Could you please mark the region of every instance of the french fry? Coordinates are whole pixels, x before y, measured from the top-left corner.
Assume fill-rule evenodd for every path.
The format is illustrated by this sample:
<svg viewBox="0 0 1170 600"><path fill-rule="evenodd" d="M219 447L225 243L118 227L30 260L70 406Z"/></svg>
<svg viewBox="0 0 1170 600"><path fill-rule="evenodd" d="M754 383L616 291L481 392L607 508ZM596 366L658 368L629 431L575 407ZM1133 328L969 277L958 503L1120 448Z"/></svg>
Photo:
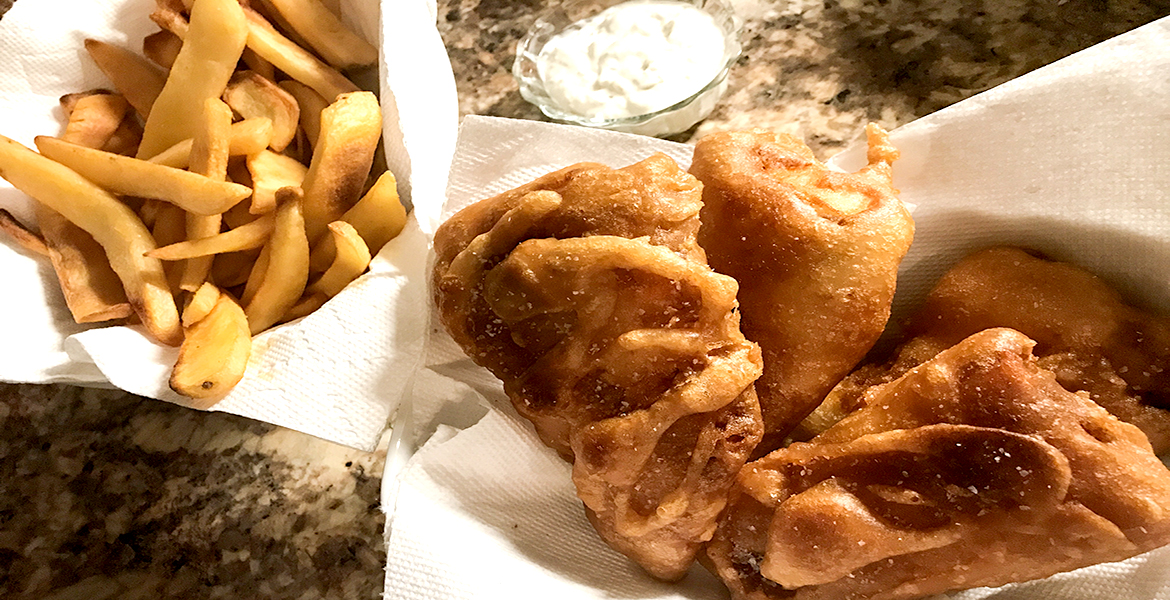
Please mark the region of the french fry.
<svg viewBox="0 0 1170 600"><path fill-rule="evenodd" d="M128 112L112 135L101 150L115 154L129 156L135 154L140 143L143 129L136 115Z"/></svg>
<svg viewBox="0 0 1170 600"><path fill-rule="evenodd" d="M182 39L173 33L164 29L143 38L143 53L146 58L165 69L170 69L173 65L182 46Z"/></svg>
<svg viewBox="0 0 1170 600"><path fill-rule="evenodd" d="M306 292L310 294L319 293L331 298L339 293L346 286L362 274L368 268L371 258L370 250L353 226L343 221L336 221L329 224L328 228L336 249L334 261L319 279L307 287Z"/></svg>
<svg viewBox="0 0 1170 600"><path fill-rule="evenodd" d="M145 161L87 148L46 136L39 136L34 140L42 154L70 168L96 184L114 193L165 200L197 215L212 215L221 213L252 194L249 188L233 183L215 181L197 174Z"/></svg>
<svg viewBox="0 0 1170 600"><path fill-rule="evenodd" d="M395 177L387 170L357 203L342 216L341 220L352 225L365 242L371 254L376 255L386 243L398 235L405 226L407 213L398 196ZM332 263L336 254L335 239L331 236L323 236L313 248L311 254L311 271L322 272Z"/></svg>
<svg viewBox="0 0 1170 600"><path fill-rule="evenodd" d="M202 123L193 139L190 170L216 181L226 181L231 133L232 111L224 102L216 98L208 98L201 116ZM180 288L186 291L195 291L205 283L213 263L213 257L195 257L183 263ZM196 240L217 235L221 227L221 215L202 215L186 214L186 232L188 240Z"/></svg>
<svg viewBox="0 0 1170 600"><path fill-rule="evenodd" d="M287 156L265 150L247 157L247 165L252 181L253 194L250 209L251 214L259 214L271 212L276 206L275 194L278 189L293 186L300 187L304 181L308 168L299 162Z"/></svg>
<svg viewBox="0 0 1170 600"><path fill-rule="evenodd" d="M349 30L333 12L318 0L265 0L283 19L309 46L313 50L335 68L344 70L360 66L366 66L376 63L378 59L377 49L355 33Z"/></svg>
<svg viewBox="0 0 1170 600"><path fill-rule="evenodd" d="M245 71L235 74L224 92L223 99L233 110L244 118L266 117L272 121L273 131L270 147L277 152L283 151L295 137L299 121L299 106L294 97L271 81L252 71Z"/></svg>
<svg viewBox="0 0 1170 600"><path fill-rule="evenodd" d="M257 153L269 146L272 133L272 122L266 118L254 118L232 123L229 156L244 156ZM192 142L191 138L181 141L159 154L151 158L149 162L178 169L186 169L189 165Z"/></svg>
<svg viewBox="0 0 1170 600"><path fill-rule="evenodd" d="M182 13L182 12L166 6L160 6L157 10L150 14L149 18L163 30L172 34L181 40L185 39L190 28L188 20Z"/></svg>
<svg viewBox="0 0 1170 600"><path fill-rule="evenodd" d="M146 59L130 51L107 43L92 39L86 39L84 43L86 50L102 72L110 79L116 89L143 118L147 118L154 102L161 92L167 79L166 75Z"/></svg>
<svg viewBox="0 0 1170 600"><path fill-rule="evenodd" d="M314 244L325 231L328 223L336 220L358 200L366 181L381 134L381 114L377 99L371 92L357 92L343 95L321 113L321 131L303 187L305 192L304 215L307 237Z"/></svg>
<svg viewBox="0 0 1170 600"><path fill-rule="evenodd" d="M49 250L42 236L28 228L6 209L0 209L0 229L22 248L31 253L45 257L49 257Z"/></svg>
<svg viewBox="0 0 1170 600"><path fill-rule="evenodd" d="M249 273L241 299L245 306L253 299L261 286L267 273L270 251L270 246L266 243L257 257Z"/></svg>
<svg viewBox="0 0 1170 600"><path fill-rule="evenodd" d="M265 78L270 81L275 81L276 77L276 70L274 65L269 61L258 55L255 51L250 48L245 48L241 58L245 65L252 71Z"/></svg>
<svg viewBox="0 0 1170 600"><path fill-rule="evenodd" d="M112 268L101 245L89 234L57 212L38 202L36 213L63 296L76 323L94 323L129 317L133 312L119 278Z"/></svg>
<svg viewBox="0 0 1170 600"><path fill-rule="evenodd" d="M273 213L268 213L255 220L232 229L206 237L186 240L157 248L147 254L151 257L166 261L174 261L205 257L226 253L259 248L263 246L273 231L275 220Z"/></svg>
<svg viewBox="0 0 1170 600"><path fill-rule="evenodd" d="M219 289L213 283L207 282L200 286L190 298L181 314L181 321L184 328L188 328L208 315L215 305L221 293Z"/></svg>
<svg viewBox="0 0 1170 600"><path fill-rule="evenodd" d="M61 139L90 148L102 148L107 144L121 125L130 107L126 100L118 94L93 94L78 98L72 102L68 115L68 121Z"/></svg>
<svg viewBox="0 0 1170 600"><path fill-rule="evenodd" d="M312 147L316 146L320 129L321 113L330 103L323 97L311 88L294 80L286 80L277 84L291 94L299 105L300 126Z"/></svg>
<svg viewBox="0 0 1170 600"><path fill-rule="evenodd" d="M228 294L220 293L214 306L206 316L186 329L186 336L179 350L179 355L169 381L170 387L176 392L194 400L193 408L206 409L223 397L243 378L251 351L251 337L246 316L240 307Z"/></svg>
<svg viewBox="0 0 1170 600"><path fill-rule="evenodd" d="M261 16L253 11L245 11L248 21L248 47L292 78L308 86L327 99L334 99L341 94L357 91L358 87L336 70L330 67L280 33Z"/></svg>
<svg viewBox="0 0 1170 600"><path fill-rule="evenodd" d="M166 281L161 261L144 255L155 247L153 237L132 210L112 195L69 168L40 155L8 138L0 136L0 175L14 186L62 215L71 222L89 233L103 248L111 266L122 282L127 299L151 335L163 344L178 345L182 339L177 307Z"/></svg>
<svg viewBox="0 0 1170 600"><path fill-rule="evenodd" d="M192 137L205 100L221 96L239 60L248 36L248 26L241 7L236 0L195 0L192 6L189 27L181 50L175 61L163 89L153 105L145 125L143 138L137 157L150 158L180 141Z"/></svg>
<svg viewBox="0 0 1170 600"><path fill-rule="evenodd" d="M314 293L303 296L282 318L281 321L286 322L298 319L307 316L321 307L329 300L329 297L321 293Z"/></svg>
<svg viewBox="0 0 1170 600"><path fill-rule="evenodd" d="M304 228L304 221L301 209L303 194L299 188L284 188L277 193L278 204L275 214L274 230L266 246L268 256L261 280L252 297L246 302L245 309L250 330L254 335L277 323L298 300L306 287L309 271L309 247Z"/></svg>
<svg viewBox="0 0 1170 600"><path fill-rule="evenodd" d="M163 246L172 245L183 241L186 236L186 212L175 206L167 204L160 208L151 231L157 246ZM167 281L172 293L177 295L181 291L182 263L164 262L163 266Z"/></svg>
<svg viewBox="0 0 1170 600"><path fill-rule="evenodd" d="M231 252L215 255L211 275L212 280L215 284L224 288L232 288L246 284L247 280L256 261L260 254L260 250L253 251Z"/></svg>

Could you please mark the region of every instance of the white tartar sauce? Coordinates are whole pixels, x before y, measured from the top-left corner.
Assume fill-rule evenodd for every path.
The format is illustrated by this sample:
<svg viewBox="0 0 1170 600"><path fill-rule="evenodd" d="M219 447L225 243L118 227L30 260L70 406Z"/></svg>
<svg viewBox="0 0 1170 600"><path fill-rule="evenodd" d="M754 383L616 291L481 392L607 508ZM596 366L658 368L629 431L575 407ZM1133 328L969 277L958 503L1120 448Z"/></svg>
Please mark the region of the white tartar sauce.
<svg viewBox="0 0 1170 600"><path fill-rule="evenodd" d="M723 69L725 40L723 31L709 13L689 3L672 0L636 0L611 7L594 16L578 21L547 42L540 52L537 65L547 93L557 105L578 115L606 119L631 117L662 110L698 92Z"/></svg>

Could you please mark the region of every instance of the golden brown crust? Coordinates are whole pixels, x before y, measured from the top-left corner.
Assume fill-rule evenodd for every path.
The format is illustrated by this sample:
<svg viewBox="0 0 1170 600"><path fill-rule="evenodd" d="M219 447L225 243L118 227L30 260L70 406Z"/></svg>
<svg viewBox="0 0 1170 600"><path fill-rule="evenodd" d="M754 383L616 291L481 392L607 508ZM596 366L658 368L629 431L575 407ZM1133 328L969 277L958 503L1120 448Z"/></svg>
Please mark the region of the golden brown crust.
<svg viewBox="0 0 1170 600"><path fill-rule="evenodd" d="M798 443L747 465L739 477L727 512L707 552L707 561L739 598L842 598L899 599L1040 578L1092 564L1121 560L1170 542L1170 472L1157 460L1141 430L1114 417L1083 396L1067 391L1031 356L1032 340L1011 329L990 329L970 337L892 382L867 391L864 406L808 443Z"/></svg>
<svg viewBox="0 0 1170 600"><path fill-rule="evenodd" d="M696 146L691 171L704 184L702 222L699 239L714 270L738 279L743 333L760 345L764 356L764 374L757 384L768 437L760 448L771 449L859 362L883 331L889 312L898 266L913 237L913 221L892 187L890 162L898 155L877 126L870 128L870 165L855 174L838 173L817 162L806 145L791 136L766 132L727 132L704 137Z"/></svg>
<svg viewBox="0 0 1170 600"><path fill-rule="evenodd" d="M731 482L763 433L758 403L752 385L761 370L758 348L739 332L735 281L711 271L694 239L698 226L700 184L662 154L617 171L595 164L575 165L462 210L441 227L436 235L435 297L443 324L471 358L500 377L516 411L531 421L544 442L574 462L573 478L594 527L608 543L663 580L684 575L702 542L710 538Z"/></svg>

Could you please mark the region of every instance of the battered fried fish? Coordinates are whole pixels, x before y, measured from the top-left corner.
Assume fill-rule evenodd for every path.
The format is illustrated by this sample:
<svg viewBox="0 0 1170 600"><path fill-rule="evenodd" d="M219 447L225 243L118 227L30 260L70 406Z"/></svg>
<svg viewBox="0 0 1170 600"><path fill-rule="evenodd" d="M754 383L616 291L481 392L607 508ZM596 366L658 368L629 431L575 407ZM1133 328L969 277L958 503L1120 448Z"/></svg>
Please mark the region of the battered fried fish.
<svg viewBox="0 0 1170 600"><path fill-rule="evenodd" d="M434 294L444 326L471 358L500 378L516 410L532 422L543 441L573 463L573 479L589 517L604 540L661 579L677 579L686 572L701 544L710 538L732 481L763 433L753 382L761 372L759 349L739 332L735 280L710 270L696 241L701 184L662 154L617 171L597 164L577 164L465 209L451 218L435 234Z"/></svg>
<svg viewBox="0 0 1170 600"><path fill-rule="evenodd" d="M1063 388L1030 354L1034 342L1012 329L992 329L977 333L888 384L866 391L865 406L808 443L797 443L748 464L739 477L726 513L704 559L739 599L904 599L969 588L1036 579L1097 563L1121 560L1170 542L1170 476L1139 429L1117 419L1096 404Z"/></svg>
<svg viewBox="0 0 1170 600"><path fill-rule="evenodd" d="M1040 366L1055 373L1058 381L1069 391L1083 391L1115 416L1140 428L1149 438L1156 453L1170 452L1170 318L1152 315L1126 304L1118 293L1094 275L1072 265L1039 258L1017 248L1000 247L979 251L961 261L942 277L906 330L910 338L889 364L862 367L834 390L817 416L801 427L816 431L856 407L865 388L894 379L966 337L989 327L1011 327L1034 339Z"/></svg>
<svg viewBox="0 0 1170 600"><path fill-rule="evenodd" d="M704 185L699 244L706 250L710 266L740 282L739 298L743 333L762 347L764 373L756 386L764 416L766 436L759 450L778 448L787 433L823 400L826 394L862 359L879 337L888 319L898 266L913 238L913 221L892 187L891 164L897 156L884 131L872 124L867 130L869 143L868 166L854 174L836 173L817 161L809 148L792 136L763 132L732 132L709 135L696 145L691 171Z"/></svg>

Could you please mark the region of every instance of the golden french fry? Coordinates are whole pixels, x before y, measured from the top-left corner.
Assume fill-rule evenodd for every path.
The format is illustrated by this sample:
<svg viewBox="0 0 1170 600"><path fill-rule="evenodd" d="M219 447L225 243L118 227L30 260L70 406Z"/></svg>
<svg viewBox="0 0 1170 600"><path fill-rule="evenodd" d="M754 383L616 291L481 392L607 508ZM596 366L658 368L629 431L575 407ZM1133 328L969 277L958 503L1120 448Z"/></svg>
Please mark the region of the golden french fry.
<svg viewBox="0 0 1170 600"><path fill-rule="evenodd" d="M343 95L322 112L320 134L304 184L304 216L308 238L313 244L322 236L328 223L339 219L359 198L366 181L380 137L382 124L380 108L376 97L370 92L355 92Z"/></svg>
<svg viewBox="0 0 1170 600"><path fill-rule="evenodd" d="M168 32L183 40L187 35L190 27L187 19L181 12L168 7L161 6L148 17L163 30Z"/></svg>
<svg viewBox="0 0 1170 600"><path fill-rule="evenodd" d="M276 77L276 70L273 64L269 61L258 55L255 51L250 48L245 48L241 58L244 63L250 70L271 81L275 81Z"/></svg>
<svg viewBox="0 0 1170 600"><path fill-rule="evenodd" d="M304 181L308 168L299 162L287 156L265 150L247 157L247 165L252 181L253 194L250 209L251 214L259 214L271 212L276 206L275 194L278 189L291 186L300 187Z"/></svg>
<svg viewBox="0 0 1170 600"><path fill-rule="evenodd" d="M246 316L240 307L228 294L220 293L214 306L206 316L186 329L186 336L179 350L179 355L168 384L172 389L182 395L195 400L192 404L194 408L207 409L224 396L243 378L251 351L251 337Z"/></svg>
<svg viewBox="0 0 1170 600"><path fill-rule="evenodd" d="M44 239L40 234L33 231L20 222L12 213L4 209L0 209L0 229L22 248L34 254L49 257L49 250Z"/></svg>
<svg viewBox="0 0 1170 600"><path fill-rule="evenodd" d="M192 137L205 100L221 96L239 60L248 36L248 26L241 7L236 0L195 0L192 6L188 31L165 85L152 107L144 129L143 140L139 148L138 158L150 158L180 141Z"/></svg>
<svg viewBox="0 0 1170 600"><path fill-rule="evenodd" d="M275 214L275 221L273 233L265 247L268 257L262 278L251 299L246 302L245 311L250 329L254 335L277 323L298 300L306 287L309 271L309 247L304 228L304 221L301 211L303 195L299 188L284 188L277 193L278 204Z"/></svg>
<svg viewBox="0 0 1170 600"><path fill-rule="evenodd" d="M69 142L92 148L102 148L109 142L122 123L131 106L122 96L115 94L94 94L78 98L72 105L65 130L61 138Z"/></svg>
<svg viewBox="0 0 1170 600"><path fill-rule="evenodd" d="M282 318L280 322L286 322L307 316L321 307L329 300L329 297L321 293L314 293L303 296Z"/></svg>
<svg viewBox="0 0 1170 600"><path fill-rule="evenodd" d="M163 89L167 78L165 74L144 58L128 50L107 43L92 39L86 39L84 43L86 50L102 72L110 79L116 89L144 119L149 115L151 107Z"/></svg>
<svg viewBox="0 0 1170 600"><path fill-rule="evenodd" d="M320 129L321 113L330 103L323 97L311 88L294 80L286 80L277 84L293 96L299 106L300 126L312 147L316 146Z"/></svg>
<svg viewBox="0 0 1170 600"><path fill-rule="evenodd" d="M101 245L87 232L67 220L63 215L38 202L36 209L37 216L62 293L71 314L77 323L94 323L129 317L133 312L119 278L112 268Z"/></svg>
<svg viewBox="0 0 1170 600"><path fill-rule="evenodd" d="M306 291L311 294L319 293L329 297L335 296L346 286L362 274L368 268L371 258L370 250L353 226L343 221L336 221L329 224L328 227L336 249L334 261L319 279L309 286Z"/></svg>
<svg viewBox="0 0 1170 600"><path fill-rule="evenodd" d="M270 248L267 242L257 257L249 272L248 277L245 284L245 288L241 297L241 301L246 305L254 298L266 276L269 259Z"/></svg>
<svg viewBox="0 0 1170 600"><path fill-rule="evenodd" d="M210 282L205 282L191 296L181 315L181 321L184 328L188 328L207 316L215 305L221 294L220 289Z"/></svg>
<svg viewBox="0 0 1170 600"><path fill-rule="evenodd" d="M231 288L245 284L260 253L259 249L250 251L224 253L215 255L211 275L211 279L215 284L224 288Z"/></svg>
<svg viewBox="0 0 1170 600"><path fill-rule="evenodd" d="M189 170L217 181L226 181L233 114L227 104L216 98L208 98L201 116L202 122L193 140ZM180 288L186 291L194 291L205 283L213 263L213 257L192 258L183 263ZM221 215L203 215L186 214L186 232L188 240L196 240L217 235L221 227Z"/></svg>
<svg viewBox="0 0 1170 600"><path fill-rule="evenodd" d="M270 147L277 152L282 152L295 137L299 121L299 107L294 97L271 81L252 71L245 71L235 74L224 92L223 99L233 110L244 118L266 117L272 121L273 131Z"/></svg>
<svg viewBox="0 0 1170 600"><path fill-rule="evenodd" d="M272 133L272 122L266 118L255 118L233 123L231 127L231 137L229 149L229 156L244 156L257 153L269 146ZM149 162L178 169L186 169L189 165L192 139L185 139L150 159Z"/></svg>
<svg viewBox="0 0 1170 600"><path fill-rule="evenodd" d="M96 184L115 193L164 200L195 214L212 215L221 213L252 194L250 189L234 183L215 181L201 175L129 157L117 155L72 144L56 138L40 136L34 139L41 154L70 168Z"/></svg>
<svg viewBox="0 0 1170 600"><path fill-rule="evenodd" d="M335 68L343 70L355 67L372 65L378 61L378 53L376 48L354 32L350 31L330 9L317 0L265 0L282 18L284 22L306 42L308 46Z"/></svg>
<svg viewBox="0 0 1170 600"><path fill-rule="evenodd" d="M268 213L253 221L214 235L182 241L155 249L148 253L151 257L166 261L176 261L259 248L263 246L273 231L275 220L273 213Z"/></svg>
<svg viewBox="0 0 1170 600"><path fill-rule="evenodd" d="M111 266L122 282L126 296L150 334L161 343L177 345L182 339L177 307L166 281L161 261L144 255L155 247L153 238L134 212L110 193L100 188L73 170L38 154L8 138L0 136L0 174L14 186L55 211L90 234L104 249Z"/></svg>
<svg viewBox="0 0 1170 600"><path fill-rule="evenodd" d="M168 70L172 67L182 46L182 38L168 30L164 29L143 38L143 55L154 63Z"/></svg>
<svg viewBox="0 0 1170 600"><path fill-rule="evenodd" d="M342 216L341 220L352 225L365 242L371 254L376 255L386 243L398 235L405 226L407 213L398 196L395 177L387 170L357 203ZM311 258L311 271L316 272L324 271L333 262L336 252L334 236L323 236L312 249Z"/></svg>
<svg viewBox="0 0 1170 600"><path fill-rule="evenodd" d="M167 204L160 208L151 231L157 246L166 246L182 242L186 236L186 213L181 209L175 206ZM173 294L178 294L181 290L182 265L178 263L164 263L163 268L169 286Z"/></svg>
<svg viewBox="0 0 1170 600"><path fill-rule="evenodd" d="M330 67L280 33L260 15L253 11L245 11L248 21L248 47L292 78L308 86L327 99L334 99L341 94L358 90L359 88L338 71Z"/></svg>

